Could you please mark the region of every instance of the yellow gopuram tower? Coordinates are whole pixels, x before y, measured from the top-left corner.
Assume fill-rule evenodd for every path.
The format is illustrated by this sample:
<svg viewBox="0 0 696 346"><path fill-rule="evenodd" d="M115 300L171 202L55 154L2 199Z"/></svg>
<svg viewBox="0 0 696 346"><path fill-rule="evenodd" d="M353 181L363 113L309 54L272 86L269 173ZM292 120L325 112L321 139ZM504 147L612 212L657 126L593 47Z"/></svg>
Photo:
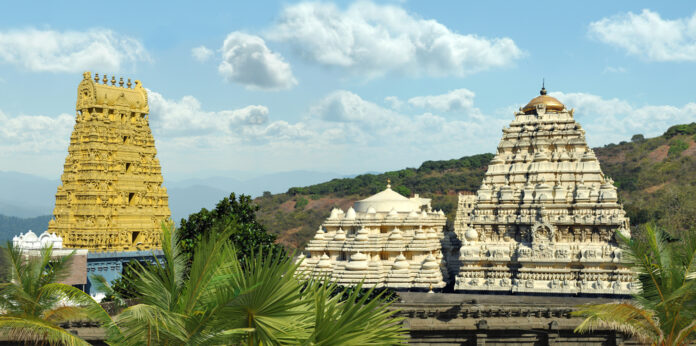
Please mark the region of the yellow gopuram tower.
<svg viewBox="0 0 696 346"><path fill-rule="evenodd" d="M48 231L62 236L64 247L88 249L92 251L126 251L160 249L161 223L170 217L167 192L162 183L161 167L156 155L154 140L148 122L149 110L146 91L137 79L133 87L130 78L124 87L123 77L118 81L112 76L110 82L105 74L101 82L98 74L92 79L90 72L85 72L79 85L76 106L77 115L61 179L62 185L57 188L54 219L49 222Z"/></svg>

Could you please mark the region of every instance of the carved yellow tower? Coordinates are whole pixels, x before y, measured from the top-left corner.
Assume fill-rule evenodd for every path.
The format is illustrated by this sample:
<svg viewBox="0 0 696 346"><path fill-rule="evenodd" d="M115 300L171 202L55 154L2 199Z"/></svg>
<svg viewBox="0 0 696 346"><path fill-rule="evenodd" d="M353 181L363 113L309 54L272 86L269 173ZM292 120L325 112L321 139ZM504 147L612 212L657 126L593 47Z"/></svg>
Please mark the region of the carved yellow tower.
<svg viewBox="0 0 696 346"><path fill-rule="evenodd" d="M62 236L64 246L70 248L85 248L91 251L126 251L156 249L160 248L161 223L170 217L167 192L162 183L161 169L148 121L149 110L146 91L137 79L133 88L130 79L124 87L123 77L118 81L112 76L110 82L105 74L101 82L98 74L92 79L90 72L85 72L78 87L76 121L71 137L60 185L57 190L54 217L49 223L48 230Z"/></svg>

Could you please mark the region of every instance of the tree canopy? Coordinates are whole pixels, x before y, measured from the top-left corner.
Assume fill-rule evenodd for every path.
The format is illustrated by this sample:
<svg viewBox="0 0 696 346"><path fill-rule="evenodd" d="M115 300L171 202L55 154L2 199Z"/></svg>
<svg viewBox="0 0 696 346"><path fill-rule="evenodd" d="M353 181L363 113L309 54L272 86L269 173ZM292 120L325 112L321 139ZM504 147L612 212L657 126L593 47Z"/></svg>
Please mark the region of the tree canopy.
<svg viewBox="0 0 696 346"><path fill-rule="evenodd" d="M281 245L275 244L276 236L268 233L263 225L256 220L256 213L259 208L249 196L243 194L238 197L232 192L229 196L218 202L214 209L210 210L203 208L197 213L192 214L186 219L182 219L180 225L180 245L183 252L191 258L195 246L206 236L214 236L227 232L230 228L229 238L236 249L240 258L251 256L254 252L272 253L285 251Z"/></svg>

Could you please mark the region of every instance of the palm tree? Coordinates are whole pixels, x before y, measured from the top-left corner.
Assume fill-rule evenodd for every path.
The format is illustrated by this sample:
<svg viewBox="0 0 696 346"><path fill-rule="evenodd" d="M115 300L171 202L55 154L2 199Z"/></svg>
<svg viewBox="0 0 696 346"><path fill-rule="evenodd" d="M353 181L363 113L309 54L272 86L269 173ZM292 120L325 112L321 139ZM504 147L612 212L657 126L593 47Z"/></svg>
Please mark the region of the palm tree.
<svg viewBox="0 0 696 346"><path fill-rule="evenodd" d="M229 304L229 308L240 318L233 323L237 327L253 328L246 341L248 345L283 344L330 345L385 345L402 343L406 339L405 332L400 323L402 319L394 317L395 312L388 309L389 305L382 298L386 290L369 301L373 288L363 294L361 284L355 289L345 288L340 290L326 278L313 278L305 273L297 271L299 263L293 263L292 258L276 253L265 256L260 254L246 259L243 266L238 262L234 262L233 285L240 287L247 292Z"/></svg>
<svg viewBox="0 0 696 346"><path fill-rule="evenodd" d="M649 225L646 229L646 240L628 239L617 233L624 247L628 262L637 276L638 290L631 301L585 306L575 314L587 317L575 332L591 331L599 327L606 327L634 334L642 340L650 342L654 345L685 345L696 340L696 235L688 234L678 241L670 240L668 234Z"/></svg>
<svg viewBox="0 0 696 346"><path fill-rule="evenodd" d="M67 276L74 252L66 256L53 256L52 247L42 249L38 255L28 255L8 242L6 247L2 249L2 265L7 271L7 280L11 282L0 283L0 329L14 340L21 340L33 342L47 342L51 344L78 345L89 345L88 343L60 327L59 323L72 320L95 319L99 321L111 320L108 315L89 295L74 287L58 282ZM114 331L107 328L109 333Z"/></svg>
<svg viewBox="0 0 696 346"><path fill-rule="evenodd" d="M358 298L360 290L353 290L344 301L342 292L334 296L335 286L324 280L317 280L297 271L299 263L279 252L265 254L257 253L240 261L229 241L229 233L224 233L214 239L210 237L197 245L188 276L184 275L187 261L181 254L176 240L172 240L172 228L164 228L162 241L165 260L163 266L141 271L135 283L141 303L125 310L116 318L116 322L123 332L122 337L109 342L123 344L161 344L174 345L193 344L197 345L243 343L250 345L290 344L343 345L395 344L405 341L405 331L380 297L369 302L364 298Z"/></svg>
<svg viewBox="0 0 696 346"><path fill-rule="evenodd" d="M234 257L234 251L228 242L209 237L200 242L194 255L188 275L185 275L187 259L181 252L170 226L163 226L162 245L165 260L158 265L146 268L142 266L135 283L140 303L125 309L115 319L115 323L123 333L108 340L111 344L128 345L192 345L229 344L239 340L240 336L251 331L251 329L235 328L228 321L236 319L226 307L243 292L239 289L227 283L234 274L230 271L228 262Z"/></svg>
<svg viewBox="0 0 696 346"><path fill-rule="evenodd" d="M336 292L334 284L326 284L315 295L316 314L313 334L306 343L314 345L385 345L400 344L406 341L405 329L398 323L403 319L395 319L393 316L396 311L390 311L386 302L382 299L387 291L383 291L370 300L374 287L362 295L362 283L353 289L346 288L331 297L329 292Z"/></svg>

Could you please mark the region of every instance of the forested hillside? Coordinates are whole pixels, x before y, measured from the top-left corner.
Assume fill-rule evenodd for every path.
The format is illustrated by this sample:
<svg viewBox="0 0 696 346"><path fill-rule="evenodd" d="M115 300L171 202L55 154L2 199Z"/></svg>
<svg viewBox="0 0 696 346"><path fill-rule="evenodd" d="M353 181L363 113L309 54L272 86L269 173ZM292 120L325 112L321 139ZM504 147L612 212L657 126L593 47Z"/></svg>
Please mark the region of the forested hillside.
<svg viewBox="0 0 696 346"><path fill-rule="evenodd" d="M272 195L268 192L254 201L260 206L259 219L271 232L278 234L279 241L289 248L302 248L334 206L346 209L355 201L366 197L383 189L388 178L391 179L394 190L405 195L419 193L422 197L433 198L433 207L445 211L449 218L453 217L457 199L457 193L463 191L477 191L492 154L481 154L447 161L426 161L418 168L411 168L380 174L368 174L346 179L335 179L325 183L304 187L291 188L285 193ZM647 139L640 135L634 135L630 142L609 145L595 149L605 174L613 178L619 189L620 198L630 218L635 232L639 232L645 223L654 222L676 233L696 229L696 143L696 123L673 126L661 136Z"/></svg>
<svg viewBox="0 0 696 346"><path fill-rule="evenodd" d="M481 154L463 158L443 161L426 161L418 168L410 168L378 174L364 174L352 178L336 179L320 184L304 187L290 188L285 194L265 194L254 201L260 206L259 219L271 232L279 234L278 240L289 248L302 248L334 206L346 209L355 201L367 197L384 189L389 178L394 190L408 197L413 193L419 193L422 197L433 198L433 208L442 210L449 215L456 209L457 195L458 191L473 191L479 186L487 165L492 158L493 154Z"/></svg>
<svg viewBox="0 0 696 346"><path fill-rule="evenodd" d="M37 235L45 231L47 228L48 223L51 218L51 215L40 216L32 218L22 218L0 215L0 244L4 244L6 240L11 240L16 235L27 232L29 230L33 230Z"/></svg>
<svg viewBox="0 0 696 346"><path fill-rule="evenodd" d="M645 139L640 135L633 136L631 141L594 149L601 162L604 173L613 178L619 189L620 198L634 226L640 226L650 222L655 222L666 229L677 233L686 230L696 230L696 123L685 125L677 125L670 128L660 137Z"/></svg>

